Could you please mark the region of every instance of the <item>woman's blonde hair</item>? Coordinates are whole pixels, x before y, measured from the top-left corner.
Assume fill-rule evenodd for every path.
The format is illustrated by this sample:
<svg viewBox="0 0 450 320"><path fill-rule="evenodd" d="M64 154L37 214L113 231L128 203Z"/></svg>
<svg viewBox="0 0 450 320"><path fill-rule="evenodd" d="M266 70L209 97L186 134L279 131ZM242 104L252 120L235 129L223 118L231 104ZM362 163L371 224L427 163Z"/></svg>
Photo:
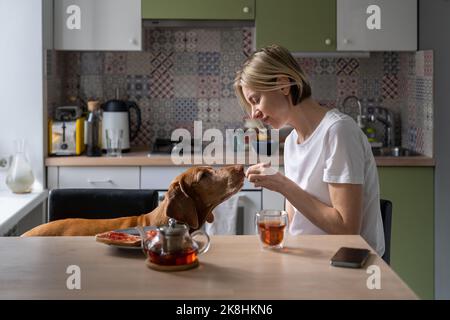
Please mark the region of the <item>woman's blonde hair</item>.
<svg viewBox="0 0 450 320"><path fill-rule="evenodd" d="M244 63L242 69L238 71L234 81L234 85L235 91L241 105L249 114L251 111L251 107L246 100L242 90L242 86L247 86L253 90L263 92L277 90L289 87L293 105L296 105L305 99L311 96L311 87L303 71L297 62L287 49L278 45L272 45L254 52ZM277 82L279 77L287 77L290 82L289 84Z"/></svg>

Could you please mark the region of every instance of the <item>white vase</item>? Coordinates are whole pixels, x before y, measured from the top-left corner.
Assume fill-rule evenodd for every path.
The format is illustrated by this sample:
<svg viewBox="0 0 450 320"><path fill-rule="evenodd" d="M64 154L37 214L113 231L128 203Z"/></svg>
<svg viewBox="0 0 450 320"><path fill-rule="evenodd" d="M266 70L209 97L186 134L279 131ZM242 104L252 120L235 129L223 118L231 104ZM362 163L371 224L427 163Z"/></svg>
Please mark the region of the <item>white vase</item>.
<svg viewBox="0 0 450 320"><path fill-rule="evenodd" d="M31 192L33 183L35 179L33 174L32 169L25 153L25 140L21 140L15 141L16 151L6 177L6 185L10 188L12 192L17 193L27 193Z"/></svg>

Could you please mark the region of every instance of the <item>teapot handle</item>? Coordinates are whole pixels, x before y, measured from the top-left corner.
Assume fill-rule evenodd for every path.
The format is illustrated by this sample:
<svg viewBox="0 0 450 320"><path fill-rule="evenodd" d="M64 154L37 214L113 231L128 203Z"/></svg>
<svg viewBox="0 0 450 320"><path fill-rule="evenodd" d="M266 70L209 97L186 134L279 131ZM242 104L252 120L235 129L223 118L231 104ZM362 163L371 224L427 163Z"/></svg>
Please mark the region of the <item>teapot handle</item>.
<svg viewBox="0 0 450 320"><path fill-rule="evenodd" d="M148 257L147 252L145 249L145 242L147 238L147 236L145 232L143 227L139 225L135 227L138 232L139 232L141 239L141 246L142 250L144 253L144 255Z"/></svg>
<svg viewBox="0 0 450 320"><path fill-rule="evenodd" d="M198 252L199 255L204 253L207 252L210 246L210 239L209 235L205 232L201 230L197 230L191 234L192 239L197 243L199 247ZM201 241L197 241L196 242L195 237L200 236L205 238L206 240L206 242Z"/></svg>

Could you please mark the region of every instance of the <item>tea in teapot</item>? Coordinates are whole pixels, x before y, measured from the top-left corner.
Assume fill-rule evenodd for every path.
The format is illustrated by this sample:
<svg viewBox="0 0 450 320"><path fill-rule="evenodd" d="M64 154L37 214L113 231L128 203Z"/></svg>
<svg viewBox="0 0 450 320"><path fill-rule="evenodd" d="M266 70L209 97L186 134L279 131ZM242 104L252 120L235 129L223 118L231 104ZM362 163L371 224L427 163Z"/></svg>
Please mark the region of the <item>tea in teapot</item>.
<svg viewBox="0 0 450 320"><path fill-rule="evenodd" d="M162 226L158 228L155 236L149 238L147 234L143 231L142 227L137 227L141 235L142 241L142 247L147 258L146 263L150 268L163 271L173 271L190 269L198 266L198 256L209 249L210 242L210 238L205 232L198 230L190 234L187 224L177 223L174 219L170 219L168 225ZM198 237L204 237L206 240L201 242L194 239Z"/></svg>

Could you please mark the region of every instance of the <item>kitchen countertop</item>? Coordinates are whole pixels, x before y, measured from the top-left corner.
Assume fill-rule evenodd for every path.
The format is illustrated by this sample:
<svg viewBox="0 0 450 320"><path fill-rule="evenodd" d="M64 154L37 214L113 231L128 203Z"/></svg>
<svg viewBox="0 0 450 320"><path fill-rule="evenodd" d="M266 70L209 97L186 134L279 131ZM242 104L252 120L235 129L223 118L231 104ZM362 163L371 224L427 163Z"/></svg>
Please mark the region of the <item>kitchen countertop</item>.
<svg viewBox="0 0 450 320"><path fill-rule="evenodd" d="M55 166L138 166L176 166L171 160L170 155L153 154L149 156L147 150L137 149L128 153L124 153L121 158L112 158L104 156L100 157L75 156L63 157L47 157L44 164L48 167ZM433 158L422 156L411 156L409 157L374 157L378 166L434 166L435 162ZM234 163L247 165L254 164L239 158L239 161L230 159L232 164ZM280 165L283 165L283 156L280 156ZM209 164L204 162L195 164ZM203 160L208 161L208 159Z"/></svg>
<svg viewBox="0 0 450 320"><path fill-rule="evenodd" d="M289 299L419 299L416 295L386 263L373 252L362 269L337 268L330 265L330 259L340 246L371 248L359 235L288 236L286 247L281 251L260 250L257 236L212 236L210 250L199 257L200 267L191 270L176 272L162 272L149 269L145 264L142 250L118 249L96 242L93 237L8 237L0 238L0 250L2 254L2 267L0 271L0 299L264 299L268 300ZM81 290L68 290L67 285L75 276L73 269L66 271L72 265L79 266ZM381 277L380 288L369 288L367 285L377 283L369 277L375 278L377 271Z"/></svg>
<svg viewBox="0 0 450 320"><path fill-rule="evenodd" d="M30 193L26 194L15 194L8 190L0 190L0 236L6 233L16 224L31 211L40 204L47 199L48 191L34 191Z"/></svg>

